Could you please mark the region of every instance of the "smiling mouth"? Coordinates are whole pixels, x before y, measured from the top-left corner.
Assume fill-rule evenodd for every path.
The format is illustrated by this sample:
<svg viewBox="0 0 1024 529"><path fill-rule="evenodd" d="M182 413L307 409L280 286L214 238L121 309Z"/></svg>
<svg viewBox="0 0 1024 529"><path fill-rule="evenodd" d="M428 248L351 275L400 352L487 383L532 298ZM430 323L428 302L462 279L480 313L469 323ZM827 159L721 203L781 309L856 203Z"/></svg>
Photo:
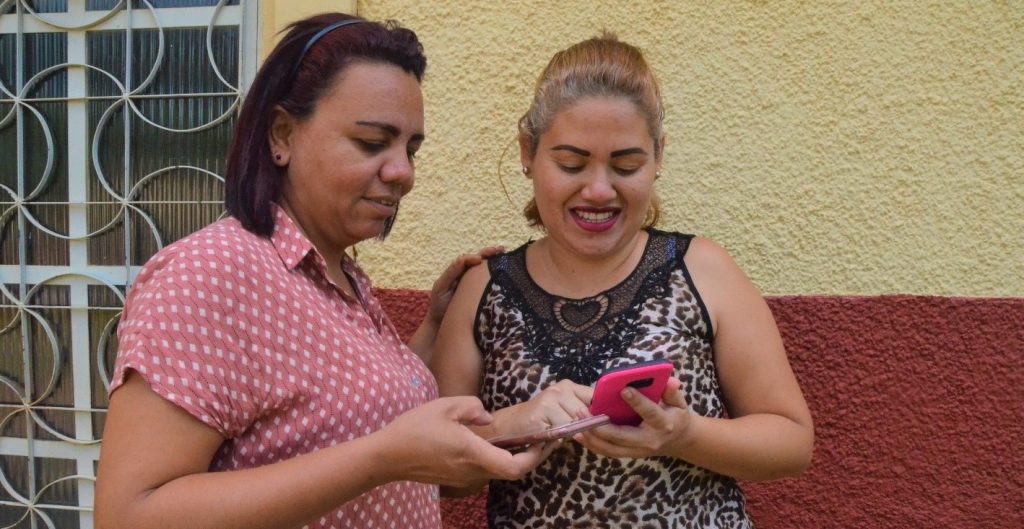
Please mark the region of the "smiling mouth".
<svg viewBox="0 0 1024 529"><path fill-rule="evenodd" d="M591 210L573 209L572 212L578 219L584 222L594 224L601 224L610 220L618 214L618 210L614 209Z"/></svg>
<svg viewBox="0 0 1024 529"><path fill-rule="evenodd" d="M392 208L397 206L399 202L397 199L383 198L367 198L367 200L386 207Z"/></svg>

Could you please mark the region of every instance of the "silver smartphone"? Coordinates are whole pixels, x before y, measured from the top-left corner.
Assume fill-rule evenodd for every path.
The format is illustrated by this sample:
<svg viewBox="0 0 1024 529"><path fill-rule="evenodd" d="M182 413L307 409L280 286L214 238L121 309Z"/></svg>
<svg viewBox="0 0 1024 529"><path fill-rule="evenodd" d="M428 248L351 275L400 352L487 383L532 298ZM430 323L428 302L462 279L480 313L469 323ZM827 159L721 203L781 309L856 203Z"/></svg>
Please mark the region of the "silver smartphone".
<svg viewBox="0 0 1024 529"><path fill-rule="evenodd" d="M610 422L609 416L602 414L578 420L561 425L531 432L505 435L487 439L492 445L502 448L513 448L570 437L577 433L601 426Z"/></svg>

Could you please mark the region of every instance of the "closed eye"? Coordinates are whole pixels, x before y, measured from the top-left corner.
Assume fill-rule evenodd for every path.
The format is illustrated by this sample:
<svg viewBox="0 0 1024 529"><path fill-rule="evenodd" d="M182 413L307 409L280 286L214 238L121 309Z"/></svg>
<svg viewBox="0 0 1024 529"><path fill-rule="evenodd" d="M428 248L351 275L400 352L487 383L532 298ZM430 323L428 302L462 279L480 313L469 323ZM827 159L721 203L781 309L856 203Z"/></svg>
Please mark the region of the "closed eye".
<svg viewBox="0 0 1024 529"><path fill-rule="evenodd" d="M381 152L387 148L387 143L384 142L356 139L355 141L361 150L369 154L376 154Z"/></svg>

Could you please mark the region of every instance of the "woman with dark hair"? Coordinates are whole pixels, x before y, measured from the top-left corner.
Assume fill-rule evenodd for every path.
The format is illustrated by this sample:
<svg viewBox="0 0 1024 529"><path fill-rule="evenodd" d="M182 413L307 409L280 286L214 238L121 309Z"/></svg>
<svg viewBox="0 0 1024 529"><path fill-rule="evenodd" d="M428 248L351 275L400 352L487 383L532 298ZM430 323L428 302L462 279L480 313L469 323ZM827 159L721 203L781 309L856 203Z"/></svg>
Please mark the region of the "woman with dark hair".
<svg viewBox="0 0 1024 529"><path fill-rule="evenodd" d="M491 421L478 399L470 397L437 399L437 387L425 364L454 287L465 268L480 262L481 254L458 257L434 285L427 317L406 347L371 291L370 281L345 252L357 242L387 236L402 198L413 186L414 156L424 139L421 81L426 61L414 32L391 23L382 24L332 13L296 22L259 70L241 111L226 170L226 205L231 216L163 249L146 264L131 289L119 327L119 347L98 474L95 518L100 528L139 528L440 527L438 484L461 485L487 478L517 479L547 455L541 447L514 455L485 443L466 427Z"/></svg>

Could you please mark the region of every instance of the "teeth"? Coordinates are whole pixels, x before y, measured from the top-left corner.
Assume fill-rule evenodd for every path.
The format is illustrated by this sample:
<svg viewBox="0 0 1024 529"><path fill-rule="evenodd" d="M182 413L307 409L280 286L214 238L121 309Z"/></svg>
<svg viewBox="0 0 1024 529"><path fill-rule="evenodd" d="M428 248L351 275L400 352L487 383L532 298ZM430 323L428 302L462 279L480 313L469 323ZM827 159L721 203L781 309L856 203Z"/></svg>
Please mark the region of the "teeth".
<svg viewBox="0 0 1024 529"><path fill-rule="evenodd" d="M606 221L612 218L614 214L613 212L590 212L578 210L574 213L583 220L589 222L598 223Z"/></svg>

